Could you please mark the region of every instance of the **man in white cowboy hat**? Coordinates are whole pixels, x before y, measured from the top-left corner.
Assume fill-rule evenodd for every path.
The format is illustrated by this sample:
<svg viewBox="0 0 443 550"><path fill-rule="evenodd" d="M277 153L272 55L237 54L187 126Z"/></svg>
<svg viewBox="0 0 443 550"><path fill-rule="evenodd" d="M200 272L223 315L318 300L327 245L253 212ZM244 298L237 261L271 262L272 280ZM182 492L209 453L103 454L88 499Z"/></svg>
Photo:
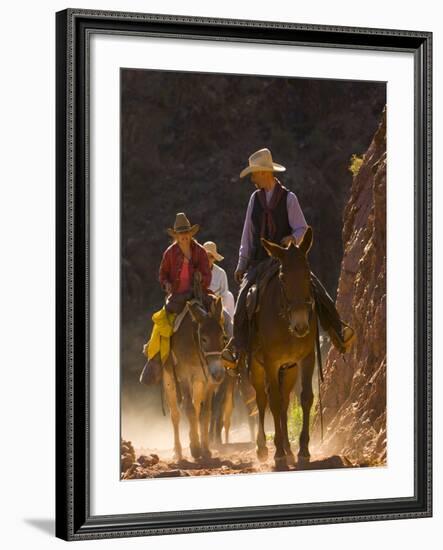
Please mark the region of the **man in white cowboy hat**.
<svg viewBox="0 0 443 550"><path fill-rule="evenodd" d="M273 161L271 151L267 148L262 148L249 156L249 165L241 171L240 178L250 175L256 189L251 195L246 213L239 252L239 259L235 274L236 281L241 285L234 313L234 334L223 352L223 358L229 363L235 363L240 353L246 351L248 336L248 326L246 314L246 298L248 290L256 280L257 268L263 260L268 259L268 254L261 244L261 237L288 246L292 242L299 244L306 230L307 224L296 195L281 184L275 174L287 170L284 166ZM333 343L342 353L347 351L355 337L353 329L341 321L334 302L316 276L311 271L311 279L316 300L320 305L320 322L330 336Z"/></svg>
<svg viewBox="0 0 443 550"><path fill-rule="evenodd" d="M234 313L234 299L233 295L229 290L227 275L224 269L219 266L216 262L222 261L225 258L217 252L217 244L211 241L207 241L203 245L207 253L211 271L211 281L209 288L214 294L221 297L223 306L232 320Z"/></svg>

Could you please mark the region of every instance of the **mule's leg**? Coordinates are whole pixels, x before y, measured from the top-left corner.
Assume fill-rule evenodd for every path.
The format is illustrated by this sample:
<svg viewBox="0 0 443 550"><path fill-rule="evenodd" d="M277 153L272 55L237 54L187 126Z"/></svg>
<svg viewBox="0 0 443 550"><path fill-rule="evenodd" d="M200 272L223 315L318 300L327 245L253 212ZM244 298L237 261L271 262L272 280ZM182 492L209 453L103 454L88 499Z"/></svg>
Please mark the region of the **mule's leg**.
<svg viewBox="0 0 443 550"><path fill-rule="evenodd" d="M253 415L255 416L248 416L248 423L250 435L250 440L252 443L256 439L257 429L258 424L257 423L258 415Z"/></svg>
<svg viewBox="0 0 443 550"><path fill-rule="evenodd" d="M163 383L167 402L170 411L174 434L174 458L177 460L182 460L182 449L179 434L180 411L179 411L176 387L174 377L168 368L163 368Z"/></svg>
<svg viewBox="0 0 443 550"><path fill-rule="evenodd" d="M198 458L201 454L201 450L198 429L198 417L195 405L194 407L193 397L191 393L191 390L188 385L184 385L183 390L184 407L185 409L189 424L190 451L193 458ZM198 408L198 414L200 410L200 404Z"/></svg>
<svg viewBox="0 0 443 550"><path fill-rule="evenodd" d="M258 417L257 446L257 456L260 461L266 461L268 454L268 449L266 445L266 439L264 427L265 416L266 408L268 400L266 391L265 372L263 366L253 359L252 358L251 369L251 381L256 393L256 399L258 410Z"/></svg>
<svg viewBox="0 0 443 550"><path fill-rule="evenodd" d="M292 367L282 372L281 395L282 400L281 417L281 421L283 436L283 445L285 452L288 466L295 464L295 458L290 445L288 434L288 408L290 400L290 395L297 378L297 367Z"/></svg>
<svg viewBox="0 0 443 550"><path fill-rule="evenodd" d="M282 403L279 380L278 369L274 369L274 371L269 370L270 378L268 382L268 387L270 406L271 411L273 416L275 429L274 442L276 449L274 457L276 470L287 470L287 463L285 451L283 444L283 433L281 419Z"/></svg>
<svg viewBox="0 0 443 550"><path fill-rule="evenodd" d="M203 398L200 414L200 430L201 452L201 456L204 458L211 458L211 453L209 449L209 425L211 413L212 401L214 389L212 388L207 388L205 394L207 395L202 395L202 400Z"/></svg>
<svg viewBox="0 0 443 550"><path fill-rule="evenodd" d="M213 394L212 403L212 407L210 425L209 435L211 444L215 446L221 445L222 417L223 402L224 398L225 387L226 379L229 377L225 377L225 379Z"/></svg>
<svg viewBox="0 0 443 550"><path fill-rule="evenodd" d="M248 370L244 362L239 368L239 374L240 372L239 381L240 391L244 402L248 410L249 415L253 416L256 411L256 397L254 387L250 379L249 375ZM253 357L250 362L254 362Z"/></svg>
<svg viewBox="0 0 443 550"><path fill-rule="evenodd" d="M221 409L221 403L220 406L216 409L217 411L217 415L215 419L214 420L214 434L212 440L211 440L214 445L221 446L222 442L222 437L223 421ZM214 410L213 413L214 415ZM211 422L212 424L212 419Z"/></svg>
<svg viewBox="0 0 443 550"><path fill-rule="evenodd" d="M302 370L302 380L301 403L303 415L303 420L300 438L298 457L300 461L309 460L310 456L309 449L309 434L310 412L312 406L313 400L312 380L315 363L315 356L314 351L304 359L301 366Z"/></svg>
<svg viewBox="0 0 443 550"><path fill-rule="evenodd" d="M226 376L227 381L226 392L222 411L223 415L223 423L225 434L225 443L228 444L229 442L229 433L231 422L231 418L234 404L233 402L234 394L235 378L228 376Z"/></svg>

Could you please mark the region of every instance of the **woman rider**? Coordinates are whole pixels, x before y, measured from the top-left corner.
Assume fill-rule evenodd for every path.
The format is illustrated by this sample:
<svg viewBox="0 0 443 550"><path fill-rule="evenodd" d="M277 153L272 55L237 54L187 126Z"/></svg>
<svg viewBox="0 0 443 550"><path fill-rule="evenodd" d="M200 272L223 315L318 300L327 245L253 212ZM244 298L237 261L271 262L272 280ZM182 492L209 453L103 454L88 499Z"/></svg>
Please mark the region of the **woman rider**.
<svg viewBox="0 0 443 550"><path fill-rule="evenodd" d="M201 227L197 224L191 225L185 213L177 213L173 228L168 228L167 232L173 238L173 243L164 251L159 270L159 281L167 296L164 308L153 315L154 326L150 340L144 347L143 351L148 359L148 369L165 362L169 348L169 340L162 340L170 337L176 315L182 312L187 301L193 298L199 298L205 307L209 308L212 295L209 290L211 279L211 269L206 250L198 243L194 237ZM199 288L199 296L195 295L195 287ZM165 352L161 353L160 347L163 343Z"/></svg>

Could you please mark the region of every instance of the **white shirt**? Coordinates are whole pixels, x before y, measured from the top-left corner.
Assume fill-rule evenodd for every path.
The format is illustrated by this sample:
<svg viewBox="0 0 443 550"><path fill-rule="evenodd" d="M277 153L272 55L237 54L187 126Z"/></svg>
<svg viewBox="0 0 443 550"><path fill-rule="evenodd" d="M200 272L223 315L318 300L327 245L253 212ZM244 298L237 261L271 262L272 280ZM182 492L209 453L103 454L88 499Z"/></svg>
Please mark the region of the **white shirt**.
<svg viewBox="0 0 443 550"><path fill-rule="evenodd" d="M233 318L234 312L234 298L232 294L229 290L227 276L225 270L220 267L214 263L212 267L212 273L211 282L208 288L218 296L221 296L222 300L223 307L229 314L231 318Z"/></svg>
<svg viewBox="0 0 443 550"><path fill-rule="evenodd" d="M254 199L257 193L254 192L251 196L247 208L244 224L239 252L239 259L237 269L244 271L250 258L253 240L253 226L251 221ZM287 208L289 224L292 230L292 234L296 239L298 244L306 229L307 224L296 195L290 190L287 195ZM269 203L275 187L271 190L265 190L266 198L266 202Z"/></svg>

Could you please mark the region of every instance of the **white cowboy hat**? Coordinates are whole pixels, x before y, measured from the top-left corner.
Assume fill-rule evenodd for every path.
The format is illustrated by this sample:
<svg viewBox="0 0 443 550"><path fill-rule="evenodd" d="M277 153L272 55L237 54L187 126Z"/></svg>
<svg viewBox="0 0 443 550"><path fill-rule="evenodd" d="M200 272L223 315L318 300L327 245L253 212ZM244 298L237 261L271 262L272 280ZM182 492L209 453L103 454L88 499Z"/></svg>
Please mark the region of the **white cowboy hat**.
<svg viewBox="0 0 443 550"><path fill-rule="evenodd" d="M224 256L220 255L217 251L217 247L215 242L210 241L208 241L203 244L203 246L207 252L208 253L212 255L216 261L220 261L224 259Z"/></svg>
<svg viewBox="0 0 443 550"><path fill-rule="evenodd" d="M286 170L285 167L277 163L273 162L272 156L270 150L267 148L262 148L252 154L249 158L249 166L243 169L240 174L240 179L247 175L253 172L262 171L271 171L282 172Z"/></svg>
<svg viewBox="0 0 443 550"><path fill-rule="evenodd" d="M170 236L174 237L177 233L190 232L192 237L199 231L200 227L198 224L191 225L187 217L184 213L177 213L173 229L168 227L167 231Z"/></svg>

